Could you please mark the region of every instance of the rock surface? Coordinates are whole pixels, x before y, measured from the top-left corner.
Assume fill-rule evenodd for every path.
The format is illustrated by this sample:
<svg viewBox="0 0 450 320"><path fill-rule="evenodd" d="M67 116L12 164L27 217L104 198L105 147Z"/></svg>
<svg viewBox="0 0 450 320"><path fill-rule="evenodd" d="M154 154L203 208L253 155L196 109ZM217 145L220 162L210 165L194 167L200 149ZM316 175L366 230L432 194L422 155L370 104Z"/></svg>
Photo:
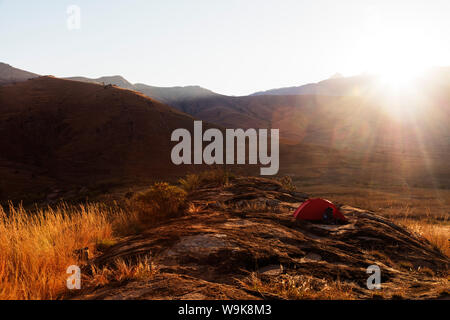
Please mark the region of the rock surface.
<svg viewBox="0 0 450 320"><path fill-rule="evenodd" d="M293 212L308 196L284 190L277 182L259 178L237 178L229 186L204 188L190 194L190 201L201 208L180 218L171 220L149 229L144 233L125 239L91 262L99 267L110 264L117 258L133 261L139 256L150 255L159 268L159 272L152 280L135 280L85 291L76 299L246 299L279 298L268 293L252 291L241 284L252 273L256 273L262 280L275 281L283 275L308 276L327 281L339 280L353 285L356 298L369 298L374 296L374 292L367 289L367 267L375 264L381 268L383 298L395 296L401 286L404 297L417 299L443 296L442 287L437 287L438 279L448 279L449 258L436 249L427 241L375 213L347 206L340 208L350 223L343 225L326 225L296 221L292 216ZM428 270L429 276L419 270Z"/></svg>

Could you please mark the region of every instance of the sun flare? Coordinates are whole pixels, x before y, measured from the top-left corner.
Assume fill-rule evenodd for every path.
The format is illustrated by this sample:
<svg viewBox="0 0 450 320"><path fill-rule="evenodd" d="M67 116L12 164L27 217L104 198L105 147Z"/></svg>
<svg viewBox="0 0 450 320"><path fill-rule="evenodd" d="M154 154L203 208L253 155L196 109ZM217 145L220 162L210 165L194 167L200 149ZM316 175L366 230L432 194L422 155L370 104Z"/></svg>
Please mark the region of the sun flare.
<svg viewBox="0 0 450 320"><path fill-rule="evenodd" d="M436 64L439 55L433 50L435 41L434 36L426 33L422 26L414 16L405 17L401 20L395 19L381 12L372 11L368 16L364 28L362 29L356 42L355 50L351 60L355 70L357 67L371 74L378 75L381 84L385 89L395 91L402 91L410 89L416 80L428 69L432 67Z"/></svg>
<svg viewBox="0 0 450 320"><path fill-rule="evenodd" d="M411 88L414 82L420 75L420 70L413 70L406 68L390 68L392 69L381 71L379 75L380 84L387 87L392 90L398 91L402 91L407 90Z"/></svg>

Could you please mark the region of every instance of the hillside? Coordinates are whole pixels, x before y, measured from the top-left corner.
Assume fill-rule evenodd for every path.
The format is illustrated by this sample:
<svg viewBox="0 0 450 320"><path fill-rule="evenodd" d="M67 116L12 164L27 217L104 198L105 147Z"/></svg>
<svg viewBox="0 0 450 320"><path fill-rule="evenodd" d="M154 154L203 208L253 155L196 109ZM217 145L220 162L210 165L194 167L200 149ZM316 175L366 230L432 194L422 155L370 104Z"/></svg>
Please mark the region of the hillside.
<svg viewBox="0 0 450 320"><path fill-rule="evenodd" d="M0 192L2 200L18 198L24 200L28 198L45 199L48 195L69 192L77 194L83 186L123 184L130 180L135 182L142 180L175 175L182 169L171 165L170 155L171 145L171 132L177 128L192 128L193 118L170 107L135 92L114 87L46 77L41 77L33 80L0 87L0 148L7 151L0 155L0 169L1 175Z"/></svg>
<svg viewBox="0 0 450 320"><path fill-rule="evenodd" d="M0 62L0 85L9 83L25 81L29 79L38 77L38 75L30 72L15 68L7 64L3 63Z"/></svg>

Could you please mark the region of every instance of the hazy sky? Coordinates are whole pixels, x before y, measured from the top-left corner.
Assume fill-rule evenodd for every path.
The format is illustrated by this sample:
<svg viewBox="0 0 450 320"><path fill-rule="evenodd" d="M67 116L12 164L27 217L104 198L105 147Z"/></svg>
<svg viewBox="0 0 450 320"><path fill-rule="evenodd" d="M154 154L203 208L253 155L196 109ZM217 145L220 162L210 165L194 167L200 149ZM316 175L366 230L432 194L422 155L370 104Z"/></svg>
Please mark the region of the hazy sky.
<svg viewBox="0 0 450 320"><path fill-rule="evenodd" d="M120 74L133 83L140 82L156 86L199 85L223 94L242 95L265 89L296 85L323 80L338 72L344 75L352 75L364 72L392 71L405 72L411 69L437 65L450 65L450 0L444 0L377 0L373 1L357 0L312 0L308 1L294 0L254 0L116 0L112 1L94 0L48 1L0 0L0 61L40 74L51 74L59 77L81 75L91 77ZM71 30L67 27L67 7L76 4L81 10L81 29Z"/></svg>

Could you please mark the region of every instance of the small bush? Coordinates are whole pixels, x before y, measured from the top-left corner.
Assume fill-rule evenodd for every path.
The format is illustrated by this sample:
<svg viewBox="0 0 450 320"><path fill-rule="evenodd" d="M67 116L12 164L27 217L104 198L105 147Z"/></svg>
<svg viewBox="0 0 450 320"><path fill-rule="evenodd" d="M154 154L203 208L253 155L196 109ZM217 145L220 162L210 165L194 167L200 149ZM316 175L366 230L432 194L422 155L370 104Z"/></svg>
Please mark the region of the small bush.
<svg viewBox="0 0 450 320"><path fill-rule="evenodd" d="M220 186L225 185L233 178L232 174L223 170L219 169L215 169L213 170L205 171L200 174L202 184L216 184Z"/></svg>
<svg viewBox="0 0 450 320"><path fill-rule="evenodd" d="M202 186L207 185L213 185L222 186L228 184L234 177L233 175L220 169L213 169L215 170L210 170L202 172L198 174L188 174L184 179L180 179L179 182L183 189L187 191L187 192L191 192L198 189Z"/></svg>
<svg viewBox="0 0 450 320"><path fill-rule="evenodd" d="M138 194L134 199L140 209L141 217L144 221L153 220L161 218L171 218L179 215L184 209L186 205L186 191L176 186L172 186L167 183L159 182L161 183L156 183L147 190Z"/></svg>
<svg viewBox="0 0 450 320"><path fill-rule="evenodd" d="M296 191L296 187L293 182L291 177L289 176L284 176L279 180L285 190L292 191Z"/></svg>
<svg viewBox="0 0 450 320"><path fill-rule="evenodd" d="M183 179L179 179L179 182L183 189L187 191L188 192L194 191L200 187L201 181L200 176L196 174L189 174Z"/></svg>

